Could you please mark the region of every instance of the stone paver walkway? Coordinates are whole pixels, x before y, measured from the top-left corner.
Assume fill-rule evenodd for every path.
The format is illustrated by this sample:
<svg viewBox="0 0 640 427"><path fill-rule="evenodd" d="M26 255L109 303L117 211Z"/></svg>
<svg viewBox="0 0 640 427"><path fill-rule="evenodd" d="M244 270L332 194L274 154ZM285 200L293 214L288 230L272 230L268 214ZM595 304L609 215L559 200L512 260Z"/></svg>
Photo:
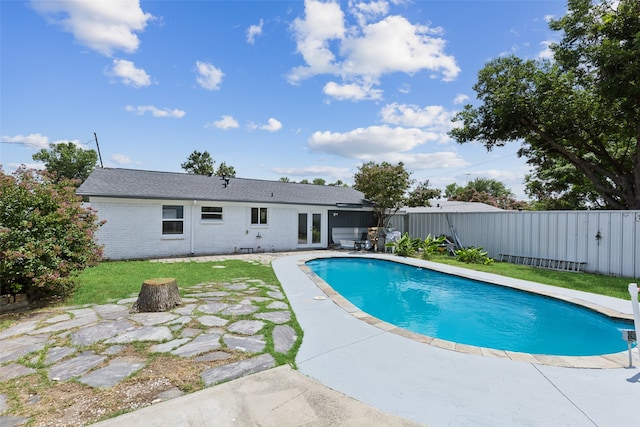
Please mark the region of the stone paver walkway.
<svg viewBox="0 0 640 427"><path fill-rule="evenodd" d="M267 349L267 341L273 340L274 352L287 354L299 338L291 324L291 309L279 287L259 281L238 279L228 283L207 283L187 288L181 305L170 311L155 313L129 313L136 296L107 304L56 309L16 323L0 332L0 383L37 372L32 366L41 361L49 378L54 381L76 380L91 387L111 387L145 367L146 359L119 356L126 344L136 342L154 342L149 351L159 353L166 353L199 361L218 361L231 358L234 351L246 353L248 358L239 362L228 363L204 370L201 374L204 384L208 386L274 367L276 362ZM1 415L7 410L7 396L0 394L0 426L21 425L26 419Z"/></svg>

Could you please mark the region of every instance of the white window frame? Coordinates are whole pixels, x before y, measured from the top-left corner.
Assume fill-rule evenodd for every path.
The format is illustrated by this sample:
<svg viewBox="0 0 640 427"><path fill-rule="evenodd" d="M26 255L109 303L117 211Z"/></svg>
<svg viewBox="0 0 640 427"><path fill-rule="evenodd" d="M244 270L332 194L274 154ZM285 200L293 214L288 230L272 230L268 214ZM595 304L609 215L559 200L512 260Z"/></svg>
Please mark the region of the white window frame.
<svg viewBox="0 0 640 427"><path fill-rule="evenodd" d="M269 217L268 208L264 207L252 207L251 209L250 220L252 226L268 226L269 223L268 220ZM254 210L257 214L257 222L254 222ZM262 217L263 217L262 213L264 212L264 222L262 222Z"/></svg>
<svg viewBox="0 0 640 427"><path fill-rule="evenodd" d="M162 204L162 236L166 238L177 237L184 236L184 211L185 209L183 205L178 205ZM182 232L178 233L174 232L165 232L165 223L169 222L182 223ZM165 216L171 209L175 209L175 218Z"/></svg>
<svg viewBox="0 0 640 427"><path fill-rule="evenodd" d="M201 206L200 213L200 220L205 223L216 222L222 222L224 218L224 210L222 206L214 206L208 205L210 206ZM216 211L209 212L205 212L205 209L215 209ZM207 214L209 216L219 216L216 218L206 218Z"/></svg>

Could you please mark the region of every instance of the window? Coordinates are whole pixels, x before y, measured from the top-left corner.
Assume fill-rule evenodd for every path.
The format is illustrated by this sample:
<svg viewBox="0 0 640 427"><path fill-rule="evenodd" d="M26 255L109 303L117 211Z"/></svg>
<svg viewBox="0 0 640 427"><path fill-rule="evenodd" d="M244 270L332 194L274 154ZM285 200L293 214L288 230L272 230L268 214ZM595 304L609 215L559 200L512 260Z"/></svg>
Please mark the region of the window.
<svg viewBox="0 0 640 427"><path fill-rule="evenodd" d="M170 235L183 234L184 220L184 210L183 206L177 205L163 205L162 210L162 235Z"/></svg>
<svg viewBox="0 0 640 427"><path fill-rule="evenodd" d="M251 224L254 225L265 225L268 223L267 220L267 208L252 208L251 211Z"/></svg>
<svg viewBox="0 0 640 427"><path fill-rule="evenodd" d="M201 220L217 220L219 221L223 219L223 207L207 206L201 206Z"/></svg>

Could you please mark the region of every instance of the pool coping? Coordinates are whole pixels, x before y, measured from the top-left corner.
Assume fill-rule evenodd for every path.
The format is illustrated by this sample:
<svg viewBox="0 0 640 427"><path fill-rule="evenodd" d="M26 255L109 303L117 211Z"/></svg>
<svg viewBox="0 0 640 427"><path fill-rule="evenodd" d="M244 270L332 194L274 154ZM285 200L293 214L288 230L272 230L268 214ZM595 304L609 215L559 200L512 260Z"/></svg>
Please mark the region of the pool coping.
<svg viewBox="0 0 640 427"><path fill-rule="evenodd" d="M306 265L306 262L315 259L346 257L379 259L419 267L515 289L557 299L590 309L614 319L633 321L633 315L580 298L560 294L552 289L564 289L508 277L431 262L420 259L352 251L347 253L311 254L298 260L297 265L314 284L339 307L354 317L384 331L422 343L447 350L487 357L507 359L521 362L558 367L601 369L628 368L629 364L629 351L625 350L620 352L593 356L563 356L525 353L474 346L436 338L410 331L379 319L361 310L336 291Z"/></svg>

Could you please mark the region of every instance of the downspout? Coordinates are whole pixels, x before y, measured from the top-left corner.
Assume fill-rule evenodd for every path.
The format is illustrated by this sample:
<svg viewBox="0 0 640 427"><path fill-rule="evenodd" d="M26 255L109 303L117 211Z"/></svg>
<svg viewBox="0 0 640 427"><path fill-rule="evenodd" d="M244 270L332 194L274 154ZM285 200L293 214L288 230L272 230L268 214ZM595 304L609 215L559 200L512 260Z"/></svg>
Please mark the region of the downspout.
<svg viewBox="0 0 640 427"><path fill-rule="evenodd" d="M197 202L198 201L194 200L193 203L191 219L190 234L190 254L194 256L194 245L195 225L195 213L196 209L195 209Z"/></svg>

